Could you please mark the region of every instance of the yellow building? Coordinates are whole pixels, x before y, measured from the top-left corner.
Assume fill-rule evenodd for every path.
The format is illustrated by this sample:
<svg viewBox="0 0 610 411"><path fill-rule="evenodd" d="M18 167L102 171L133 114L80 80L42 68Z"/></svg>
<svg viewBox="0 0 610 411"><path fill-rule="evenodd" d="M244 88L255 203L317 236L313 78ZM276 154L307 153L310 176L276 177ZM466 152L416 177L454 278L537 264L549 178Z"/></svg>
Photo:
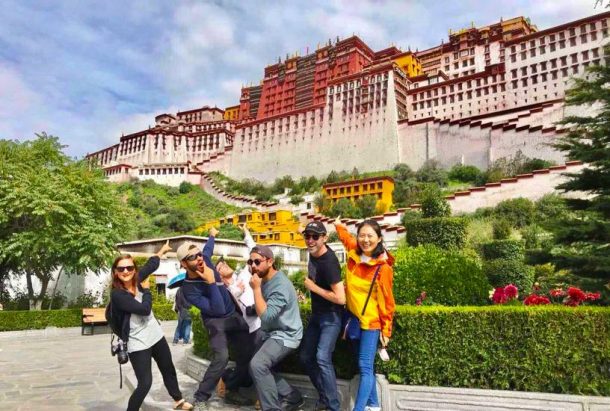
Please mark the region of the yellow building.
<svg viewBox="0 0 610 411"><path fill-rule="evenodd" d="M285 244L300 247L306 247L302 235L298 233L299 223L293 216L292 212L288 210L277 210L275 211L253 211L240 214L227 216L219 219L207 222L196 229L196 231L203 233L207 232L213 226L218 227L225 224L237 225L240 224L246 224L252 235L255 242L262 244Z"/></svg>
<svg viewBox="0 0 610 411"><path fill-rule="evenodd" d="M398 56L394 57L394 61L402 70L409 78L418 76L423 74L422 66L419 60L412 52L408 51L400 54Z"/></svg>
<svg viewBox="0 0 610 411"><path fill-rule="evenodd" d="M377 177L334 183L325 184L322 189L324 194L331 200L333 204L342 198L346 198L352 201L370 195L377 198L377 209L384 212L390 209L393 204L392 199L392 195L394 188L394 181L391 177L385 176Z"/></svg>
<svg viewBox="0 0 610 411"><path fill-rule="evenodd" d="M239 120L239 113L240 107L241 106L237 105L235 106L227 107L224 112L223 119L226 120L231 121L235 121Z"/></svg>

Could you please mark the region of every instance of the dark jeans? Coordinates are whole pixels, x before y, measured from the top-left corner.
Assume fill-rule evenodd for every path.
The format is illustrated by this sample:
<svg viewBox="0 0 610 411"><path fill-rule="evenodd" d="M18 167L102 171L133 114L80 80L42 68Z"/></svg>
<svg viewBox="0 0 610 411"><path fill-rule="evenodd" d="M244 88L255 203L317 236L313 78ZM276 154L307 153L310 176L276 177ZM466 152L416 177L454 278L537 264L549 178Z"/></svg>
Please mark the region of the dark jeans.
<svg viewBox="0 0 610 411"><path fill-rule="evenodd" d="M301 349L299 358L301 363L319 394L320 402L333 411L337 411L341 408L337 389L335 370L332 361L332 357L336 341L341 329L341 313L335 312L326 312L324 313L313 313L310 319L301 344Z"/></svg>
<svg viewBox="0 0 610 411"><path fill-rule="evenodd" d="M137 386L129 399L127 411L138 411L152 385L152 381L151 358L154 358L161 373L166 388L171 397L176 401L182 399L182 394L179 388L177 378L176 371L172 361L171 351L164 336L154 345L148 349L130 353L129 357L137 379Z"/></svg>
<svg viewBox="0 0 610 411"><path fill-rule="evenodd" d="M231 387L228 383L226 387L229 391L243 385L249 379L248 370L248 365L252 357L253 349L248 331L248 325L239 313L235 312L227 318L212 318L204 320L204 326L208 330L209 338L209 345L213 353L212 359L194 396L197 401L206 401L210 397L224 373L229 359L229 345L235 354L236 365L234 378L231 379Z"/></svg>
<svg viewBox="0 0 610 411"><path fill-rule="evenodd" d="M281 340L267 338L253 357L250 366L250 372L255 384L258 397L263 411L283 411L280 400L285 400L290 403L296 403L302 401L302 396L300 392L289 384L273 370L286 356L295 350L285 346Z"/></svg>

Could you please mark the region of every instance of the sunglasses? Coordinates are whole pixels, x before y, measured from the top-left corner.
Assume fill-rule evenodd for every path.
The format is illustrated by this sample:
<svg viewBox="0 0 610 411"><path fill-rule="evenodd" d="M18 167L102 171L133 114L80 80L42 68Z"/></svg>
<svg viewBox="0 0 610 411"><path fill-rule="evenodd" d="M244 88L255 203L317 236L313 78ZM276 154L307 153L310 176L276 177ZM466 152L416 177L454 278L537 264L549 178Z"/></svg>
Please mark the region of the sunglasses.
<svg viewBox="0 0 610 411"><path fill-rule="evenodd" d="M200 257L203 257L202 253L201 252L185 257L184 260L189 261L193 261Z"/></svg>
<svg viewBox="0 0 610 411"><path fill-rule="evenodd" d="M315 241L320 240L318 239L322 236L319 234L306 234L308 233L304 234L304 239L307 240L313 239Z"/></svg>
<svg viewBox="0 0 610 411"><path fill-rule="evenodd" d="M255 260L250 259L247 261L247 265L250 266L253 264L257 266L258 266L262 263L261 262L268 260L266 259L262 259L264 260L258 259L253 259Z"/></svg>
<svg viewBox="0 0 610 411"><path fill-rule="evenodd" d="M135 266L131 265L129 266L121 266L123 267L117 266L115 269L116 271L121 272L129 272L134 270L135 268Z"/></svg>

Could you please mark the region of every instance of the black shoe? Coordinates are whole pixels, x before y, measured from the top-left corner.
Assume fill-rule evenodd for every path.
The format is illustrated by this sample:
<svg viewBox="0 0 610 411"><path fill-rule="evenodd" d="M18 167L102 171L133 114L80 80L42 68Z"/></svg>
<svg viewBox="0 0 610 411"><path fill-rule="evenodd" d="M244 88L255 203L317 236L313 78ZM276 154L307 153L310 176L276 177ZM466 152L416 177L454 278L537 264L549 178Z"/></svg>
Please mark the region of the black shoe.
<svg viewBox="0 0 610 411"><path fill-rule="evenodd" d="M304 400L302 397L295 401L289 401L286 399L281 401L281 406L283 411L296 411L300 409L304 404Z"/></svg>
<svg viewBox="0 0 610 411"><path fill-rule="evenodd" d="M255 403L255 401L246 397L242 395L238 392L233 390L227 390L224 398L224 402L231 405L244 406L253 406Z"/></svg>
<svg viewBox="0 0 610 411"><path fill-rule="evenodd" d="M315 405L314 407L314 411L328 411L328 409L327 405L319 400L317 400Z"/></svg>

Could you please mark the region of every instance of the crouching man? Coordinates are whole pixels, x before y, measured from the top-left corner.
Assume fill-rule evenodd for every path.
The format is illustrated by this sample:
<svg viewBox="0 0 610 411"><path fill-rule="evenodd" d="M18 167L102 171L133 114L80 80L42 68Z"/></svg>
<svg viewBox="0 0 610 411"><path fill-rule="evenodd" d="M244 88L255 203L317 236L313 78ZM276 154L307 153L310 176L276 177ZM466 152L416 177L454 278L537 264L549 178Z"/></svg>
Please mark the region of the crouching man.
<svg viewBox="0 0 610 411"><path fill-rule="evenodd" d="M274 265L274 255L269 247L260 245L252 248L248 262L253 274L250 283L254 293L255 307L261 321L261 328L264 333L263 342L254 355L250 363L250 372L255 384L258 396L263 411L293 411L299 409L303 404L303 398L300 392L273 371L274 367L278 365L286 356L297 349L302 338L303 330L296 292L291 282L283 272L277 271Z"/></svg>

